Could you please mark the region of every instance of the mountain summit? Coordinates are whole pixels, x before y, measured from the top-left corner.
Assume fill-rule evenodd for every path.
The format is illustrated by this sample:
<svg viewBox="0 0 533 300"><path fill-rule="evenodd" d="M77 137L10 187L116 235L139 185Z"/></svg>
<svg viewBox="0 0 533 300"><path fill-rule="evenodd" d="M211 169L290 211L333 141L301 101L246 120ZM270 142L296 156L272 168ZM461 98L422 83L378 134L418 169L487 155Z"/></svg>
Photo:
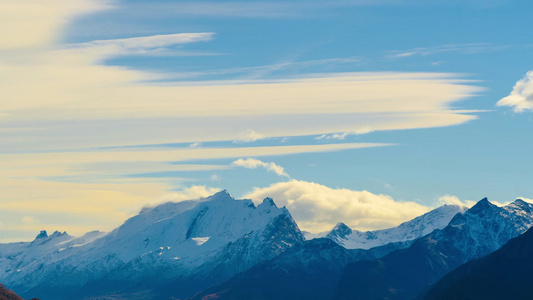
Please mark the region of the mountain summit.
<svg viewBox="0 0 533 300"><path fill-rule="evenodd" d="M78 299L113 294L127 298L140 293L152 293L142 299L163 299L172 296L182 297L189 296L206 287L226 279L260 262L274 257L287 249L304 241L303 236L286 208L278 208L269 197L256 207L251 200L236 200L225 190L206 198L179 202L169 202L150 208L145 208L138 214L110 233L82 243L65 234L55 234L48 236L42 232L38 241L55 239L66 243L52 243L52 251L41 251L42 256L28 261L22 258L27 250L38 245L24 243L0 245L0 251L4 252L1 247L13 247L12 256L4 257L1 262L7 271L0 275L0 280L11 286L22 295L38 295L43 299ZM150 290L164 291L164 294L149 292Z"/></svg>
<svg viewBox="0 0 533 300"><path fill-rule="evenodd" d="M340 245L348 249L368 249L392 243L412 241L418 238L430 233L436 229L441 229L445 227L455 215L463 213L468 209L466 206L452 205L444 205L425 214L403 223L396 227L388 229L369 231L363 231L353 230L343 223L338 223L325 237L331 239Z"/></svg>

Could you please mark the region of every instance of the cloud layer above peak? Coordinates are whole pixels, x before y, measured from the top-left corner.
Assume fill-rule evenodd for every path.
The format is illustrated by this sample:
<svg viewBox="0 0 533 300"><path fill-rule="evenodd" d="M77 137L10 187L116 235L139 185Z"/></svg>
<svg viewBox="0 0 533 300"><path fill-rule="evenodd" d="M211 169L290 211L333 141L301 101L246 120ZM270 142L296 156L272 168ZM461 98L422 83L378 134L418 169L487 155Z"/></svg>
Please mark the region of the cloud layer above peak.
<svg viewBox="0 0 533 300"><path fill-rule="evenodd" d="M352 228L359 230L368 230L381 229L393 227L429 211L428 207L412 202L399 202L386 195L377 195L367 191L356 191L347 189L331 188L317 183L295 180L277 183L265 188L256 188L250 193L244 196L258 202L262 199L268 197L273 198L277 205L287 207L302 230L309 231L315 233L330 230L337 223L341 221Z"/></svg>

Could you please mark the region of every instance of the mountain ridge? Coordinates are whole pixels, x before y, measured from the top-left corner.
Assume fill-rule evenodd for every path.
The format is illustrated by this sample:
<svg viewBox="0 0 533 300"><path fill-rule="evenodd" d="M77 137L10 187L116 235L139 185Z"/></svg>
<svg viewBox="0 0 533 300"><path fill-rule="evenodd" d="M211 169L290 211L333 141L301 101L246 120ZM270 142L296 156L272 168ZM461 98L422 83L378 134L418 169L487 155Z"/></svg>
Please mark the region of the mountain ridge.
<svg viewBox="0 0 533 300"><path fill-rule="evenodd" d="M166 203L150 208L143 209L141 213L129 219L116 229L92 241L76 247L67 247L44 253L44 256L22 265L18 270L11 269L0 278L8 283L22 295L33 294L43 295L42 299L74 299L72 295L81 298L85 293L104 294L129 291L136 292L145 286L160 286L177 279L184 281L195 279L208 285L227 278L263 260L271 258L296 244L304 241L303 236L286 208L277 208L271 199L267 199L256 207L251 200L235 200L225 190L206 198L175 203ZM19 261L10 256L5 256L2 263L16 265ZM185 284L183 289L176 289L185 295L191 291Z"/></svg>
<svg viewBox="0 0 533 300"><path fill-rule="evenodd" d="M530 253L533 253L533 229L530 229L523 234L511 240L499 249L481 258L467 262L446 275L433 286L426 295L420 298L426 300L457 300L461 299L480 300L489 300L506 299L525 300L530 299L533 292L533 287L530 285L533 280L533 275L531 271L533 267L533 258Z"/></svg>
<svg viewBox="0 0 533 300"><path fill-rule="evenodd" d="M533 209L533 204L519 202L502 207L494 205L484 198L463 214L456 215L445 228L433 232L415 241L409 248L395 251L377 260L358 262L348 265L345 270L334 299L413 299L429 285L460 265L472 259L477 258L497 250L512 238L518 236L533 225L533 215L516 209L518 205L524 206L525 210L529 212ZM372 283L372 289L367 288Z"/></svg>
<svg viewBox="0 0 533 300"><path fill-rule="evenodd" d="M38 295L44 300L96 299L110 295L119 295L126 299L168 299L172 297L187 298L202 290L219 296L219 288L230 285L229 292L222 299L231 299L232 295L260 296L249 288L254 286L263 293L278 299L328 299L334 296L336 287L341 291L341 284L352 265L364 266L360 270L373 269L372 263L378 262L386 268L397 263L389 263L410 254L411 262L404 268L413 268L413 262L422 254L432 266L414 264L424 277L416 288L407 287L409 296L466 261L494 251L514 236L528 229L533 223L533 206L519 199L503 208L493 205L485 197L464 213L464 207L445 205L393 228L368 233L367 239L378 246L367 249L347 247L356 231L339 222L325 238L306 240L286 207L278 208L273 199L267 197L257 207L250 199L236 200L225 190L205 198L176 202L168 202L152 207L145 207L140 212L109 233L94 231L77 238L57 231L49 235L46 231L41 231L32 242L0 244L0 266L6 271L0 275L0 280L17 290L21 296ZM287 293L268 291L269 285L283 287ZM404 273L396 272L399 278L411 278ZM364 275L362 282L373 277ZM432 232L421 237L427 230ZM251 277L258 281L250 282ZM203 292L197 295L210 295Z"/></svg>

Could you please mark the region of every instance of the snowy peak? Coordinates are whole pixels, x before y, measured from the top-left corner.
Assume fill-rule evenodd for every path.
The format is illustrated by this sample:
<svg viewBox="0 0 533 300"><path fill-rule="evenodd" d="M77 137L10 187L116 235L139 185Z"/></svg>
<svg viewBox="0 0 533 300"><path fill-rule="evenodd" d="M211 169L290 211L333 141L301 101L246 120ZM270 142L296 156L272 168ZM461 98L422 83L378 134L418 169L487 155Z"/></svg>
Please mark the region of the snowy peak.
<svg viewBox="0 0 533 300"><path fill-rule="evenodd" d="M223 190L212 195L206 198L199 200L202 201L228 201L235 200L229 193L226 189Z"/></svg>
<svg viewBox="0 0 533 300"><path fill-rule="evenodd" d="M46 238L48 237L47 231L46 230L42 230L36 237L35 240Z"/></svg>
<svg viewBox="0 0 533 300"><path fill-rule="evenodd" d="M506 208L513 209L521 209L530 212L533 206L532 204L525 201L521 199L516 199L516 200L509 204L505 206Z"/></svg>
<svg viewBox="0 0 533 300"><path fill-rule="evenodd" d="M92 281L98 282L104 278L130 283L134 280L141 282L157 277L161 284L176 278L193 279L201 285L202 278L211 283L226 279L260 262L274 257L287 249L304 241L302 234L286 208L278 208L272 198L266 198L257 208L251 200L237 200L224 190L206 198L177 202L169 202L143 209L139 214L127 220L119 227L107 234L92 232L76 239L64 233L56 232L49 236L44 230L33 243L10 245L5 246L10 257L6 259L0 256L0 269L8 270L0 275L0 280L26 290L54 287L58 284L53 280L60 274L68 278L70 287L81 287ZM35 249L28 255L30 247ZM75 277L71 272L82 275Z"/></svg>
<svg viewBox="0 0 533 300"><path fill-rule="evenodd" d="M348 235L352 234L353 230L343 223L341 222L340 222L335 225L335 226L330 232L328 235L329 238L334 237L341 238L345 239Z"/></svg>
<svg viewBox="0 0 533 300"><path fill-rule="evenodd" d="M469 214L478 214L483 212L487 210L488 209L497 207L497 206L493 204L485 197L479 201L471 208L468 211Z"/></svg>
<svg viewBox="0 0 533 300"><path fill-rule="evenodd" d="M75 237L69 235L65 232L54 231L54 233L50 235L48 235L46 230L42 230L30 244L31 246L35 246L39 245L48 244L54 245L60 243L70 240L71 240ZM47 246L50 247L52 246Z"/></svg>
<svg viewBox="0 0 533 300"><path fill-rule="evenodd" d="M450 221L458 214L463 213L467 210L467 206L449 205L444 205L433 210L410 221L401 224L397 227L388 229L363 232L351 229L343 223L338 223L326 236L345 248L352 249L368 249L390 243L411 241L430 233L436 229L441 229L447 226Z"/></svg>
<svg viewBox="0 0 533 300"><path fill-rule="evenodd" d="M177 202L170 201L154 206L149 206L143 207L139 213L139 215L151 212L155 215L159 215L163 217L163 218L170 215L182 213L184 211L190 209L200 203L205 202L219 202L223 203L229 201L233 201L235 200L225 189L210 196L203 198L193 200L189 200Z"/></svg>
<svg viewBox="0 0 533 300"><path fill-rule="evenodd" d="M144 211L138 215L131 218L107 237L106 242L120 248L129 250L119 251L121 260L128 261L143 253L151 251L156 251L161 247L166 248L170 247L169 254L175 257L188 257L200 255L234 241L251 232L264 229L266 225L278 216L287 213L285 209L277 208L273 200L269 198L265 199L261 205L254 207L252 200L237 200L224 190L211 196L196 200L183 201L178 203L168 202ZM111 255L111 251L107 251L106 255Z"/></svg>
<svg viewBox="0 0 533 300"><path fill-rule="evenodd" d="M451 221L449 226L442 231L438 236L461 236L453 239L454 246L462 251L468 259L482 256L499 248L510 239L515 237L529 229L533 224L533 205L521 200L514 202L502 207L494 205L484 198L462 215L458 215Z"/></svg>
<svg viewBox="0 0 533 300"><path fill-rule="evenodd" d="M263 200L263 202L258 206L264 206L269 207L278 208L274 202L272 198L268 197Z"/></svg>

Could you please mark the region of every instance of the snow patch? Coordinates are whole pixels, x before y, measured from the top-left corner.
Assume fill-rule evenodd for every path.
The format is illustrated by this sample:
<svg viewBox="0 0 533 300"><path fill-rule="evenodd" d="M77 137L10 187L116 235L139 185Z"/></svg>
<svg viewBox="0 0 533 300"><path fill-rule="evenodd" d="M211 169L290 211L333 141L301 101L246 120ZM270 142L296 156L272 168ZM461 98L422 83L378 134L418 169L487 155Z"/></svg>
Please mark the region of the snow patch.
<svg viewBox="0 0 533 300"><path fill-rule="evenodd" d="M200 246L207 242L210 238L211 237L196 237L191 239L194 241L195 241L197 246Z"/></svg>

